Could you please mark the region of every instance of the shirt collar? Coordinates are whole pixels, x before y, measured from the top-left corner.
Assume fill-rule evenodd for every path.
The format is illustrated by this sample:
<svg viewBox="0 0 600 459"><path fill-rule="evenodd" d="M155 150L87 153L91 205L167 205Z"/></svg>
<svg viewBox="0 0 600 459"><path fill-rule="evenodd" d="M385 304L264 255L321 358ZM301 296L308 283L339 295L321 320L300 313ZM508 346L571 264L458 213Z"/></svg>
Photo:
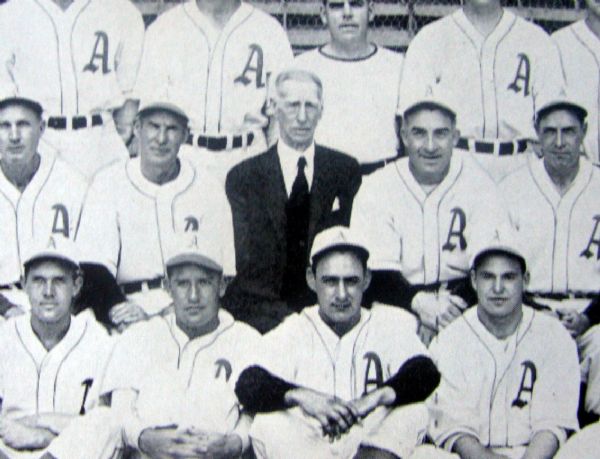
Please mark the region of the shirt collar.
<svg viewBox="0 0 600 459"><path fill-rule="evenodd" d="M291 192L292 186L297 175L297 165L300 157L305 157L307 164L304 171L310 189L312 184L314 169L314 165L315 145L313 141L306 150L302 152L294 149L288 145L281 141L277 145L277 152L286 188L287 195L289 196Z"/></svg>

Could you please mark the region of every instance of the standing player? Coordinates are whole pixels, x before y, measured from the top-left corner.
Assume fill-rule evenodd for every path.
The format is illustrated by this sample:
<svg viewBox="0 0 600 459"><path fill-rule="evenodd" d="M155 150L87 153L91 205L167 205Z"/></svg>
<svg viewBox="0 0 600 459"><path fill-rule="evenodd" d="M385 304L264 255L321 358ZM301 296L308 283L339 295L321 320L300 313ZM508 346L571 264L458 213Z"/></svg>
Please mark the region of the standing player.
<svg viewBox="0 0 600 459"><path fill-rule="evenodd" d="M159 17L147 30L139 81L140 92L149 93L156 88L166 88L170 99L178 103L190 115L190 125L194 148L186 152L194 161L203 158L213 165L224 181L228 169L251 153L259 153L267 149L262 129L268 125L265 111L269 79L290 63L293 57L287 36L275 18L240 0L196 0L186 2L173 8Z"/></svg>
<svg viewBox="0 0 600 459"><path fill-rule="evenodd" d="M425 94L428 86L439 85L442 91L452 91L460 103L456 108L462 137L457 144L459 148L470 151L496 182L523 163L528 139L536 139L532 124L536 109L559 92L563 84L563 76L558 51L548 36L541 28L518 17L501 6L501 0L466 0L463 7L452 14L421 29L411 42L405 58L399 100L401 113L406 106L405 101L412 93Z"/></svg>
<svg viewBox="0 0 600 459"><path fill-rule="evenodd" d="M429 99L420 99L409 105L404 113L401 134L408 156L378 171L365 180L354 202L351 225L370 242L372 257L371 266L374 272L371 294L375 300L412 309L419 317L423 325L434 331L450 322L470 303L468 283L469 260L473 244L492 237L508 219L494 184L469 156L452 153L460 134L456 128L456 115L449 102L433 93ZM410 284L410 288L402 282L402 275Z"/></svg>
<svg viewBox="0 0 600 459"><path fill-rule="evenodd" d="M100 378L110 352L111 342L103 327L93 319L92 315L85 313L73 316L71 311L73 300L80 290L83 281L79 267L79 261L73 242L63 238L51 238L47 246L36 245L24 258L24 271L23 284L31 305L31 313L7 321L0 329L0 396L1 400L0 423L0 450L11 458L28 457L39 457L41 449L45 448L73 419L84 413L97 401L100 388Z"/></svg>
<svg viewBox="0 0 600 459"><path fill-rule="evenodd" d="M61 153L64 159L88 176L115 159L128 157L126 148L116 132L111 112L123 130L133 122L137 103L129 99L135 82L143 45L144 24L140 13L129 0L22 0L9 2L0 8L0 87L13 89L18 94L30 96L44 107L49 126L43 140Z"/></svg>
<svg viewBox="0 0 600 459"><path fill-rule="evenodd" d="M598 213L598 197L600 193L600 173L580 152L586 132L586 109L571 100L563 99L554 101L540 108L536 123L543 159L531 158L527 166L506 177L500 186L507 203L511 221L523 246L530 266L531 278L528 289L537 303L548 305L554 310L573 337L577 339L582 365L582 374L587 382L585 409L600 416L600 327L594 326L600 322L600 305L591 301L597 297L600 274L600 217Z"/></svg>
<svg viewBox="0 0 600 459"><path fill-rule="evenodd" d="M325 108L315 135L316 142L351 155L359 161L363 174L368 174L381 167L389 160L397 157L398 141L395 124L395 115L402 60L402 55L368 42L368 25L373 15L372 2L365 0L323 0L321 17L330 32L330 41L317 49L300 55L294 63L318 75L323 85L324 103Z"/></svg>
<svg viewBox="0 0 600 459"><path fill-rule="evenodd" d="M263 356L259 366L250 367L242 373L236 386L236 392L245 409L260 413L255 417L250 433L255 453L261 458L352 457L409 457L416 444L422 439L426 422L426 414L421 405L404 406L423 401L439 383L439 375L415 333L414 319L404 311L379 305L370 310L361 307L363 293L369 285L370 274L366 266L369 253L364 245L345 227L336 226L317 234L311 253L312 265L306 270L307 282L317 295L318 304L290 317L264 337Z"/></svg>
<svg viewBox="0 0 600 459"><path fill-rule="evenodd" d="M579 428L576 417L579 385L579 375L575 345L558 320L523 305L522 298L528 279L525 259L513 242L495 240L482 246L473 261L471 275L473 285L477 292L478 304L466 312L441 332L431 345L431 353L442 374L442 381L434 395L429 399L432 417L430 433L437 445L456 453L462 458L552 458L571 430Z"/></svg>
<svg viewBox="0 0 600 459"><path fill-rule="evenodd" d="M586 18L576 22L554 33L552 37L559 49L566 80L567 89L576 102L587 110L589 128L585 138L585 153L591 162L600 163L600 119L599 114L600 106L600 6L595 0L586 0L587 14Z"/></svg>
<svg viewBox="0 0 600 459"><path fill-rule="evenodd" d="M202 168L194 168L188 161L178 158L179 149L188 135L188 117L179 107L169 102L143 101L134 126L134 132L139 141L140 157L116 163L97 174L92 184L83 209L77 240L83 251L86 273L91 281L86 292L87 300L95 306L99 320L118 325L129 324L157 312L169 303L169 297L162 288L164 273L164 260L171 247L176 233L185 232L200 239L223 243L225 275L232 276L235 272L235 260L231 211L222 185ZM125 302L120 290L134 303Z"/></svg>
<svg viewBox="0 0 600 459"><path fill-rule="evenodd" d="M64 237L73 239L78 225L82 205L88 185L78 173L48 150L41 155L38 150L40 139L45 129L41 105L33 100L20 97L8 97L0 100L0 220L0 238L3 242L0 247L0 281L2 292L14 305L27 306L26 296L16 286L20 279L23 257L33 240L43 240L50 237Z"/></svg>

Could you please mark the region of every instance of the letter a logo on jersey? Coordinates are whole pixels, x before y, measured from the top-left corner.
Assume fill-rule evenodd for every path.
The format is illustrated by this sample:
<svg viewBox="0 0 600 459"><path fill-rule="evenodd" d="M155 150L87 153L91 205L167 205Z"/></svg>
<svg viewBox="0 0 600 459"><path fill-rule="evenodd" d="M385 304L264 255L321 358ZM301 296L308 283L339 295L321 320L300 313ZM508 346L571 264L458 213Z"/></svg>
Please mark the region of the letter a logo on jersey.
<svg viewBox="0 0 600 459"><path fill-rule="evenodd" d="M517 407L522 408L527 405L533 395L533 391L537 376L536 368L533 362L527 360L520 363L523 367L523 372L520 385L519 390L515 399L513 400L512 405ZM529 393L528 399L523 398L525 393Z"/></svg>
<svg viewBox="0 0 600 459"><path fill-rule="evenodd" d="M529 88L530 84L530 61L527 55L523 53L519 53L517 57L519 60L517 68L515 77L512 83L508 85L508 89L512 90L516 93L519 93L522 89L526 98L530 92Z"/></svg>
<svg viewBox="0 0 600 459"><path fill-rule="evenodd" d="M234 83L241 83L246 86L252 83L252 79L247 76L250 72L255 74L256 87L261 88L265 86L265 82L263 80L263 50L258 44L249 44L250 53L247 62L243 70L241 75L234 79Z"/></svg>
<svg viewBox="0 0 600 459"><path fill-rule="evenodd" d="M218 379L222 371L225 373L225 377L226 383L230 379L232 372L232 368L231 364L228 360L224 359L219 359L214 363L217 367L216 373L215 375L215 379Z"/></svg>
<svg viewBox="0 0 600 459"><path fill-rule="evenodd" d="M598 234L600 219L600 215L596 215L592 218L595 222L593 230L589 241L586 247L579 255L588 259L596 255L596 260L600 260L600 234Z"/></svg>
<svg viewBox="0 0 600 459"><path fill-rule="evenodd" d="M83 69L83 71L88 71L95 73L99 68L96 64L96 60L100 61L103 75L111 72L108 66L109 50L109 43L107 34L103 31L96 31L95 33L96 39L90 60Z"/></svg>
<svg viewBox="0 0 600 459"><path fill-rule="evenodd" d="M189 216L185 218L185 226L184 231L187 232L193 232L198 231L199 227L199 220L192 216Z"/></svg>
<svg viewBox="0 0 600 459"><path fill-rule="evenodd" d="M365 372L364 389L363 395L367 393L372 390L376 389L383 386L383 371L381 361L379 357L376 353L372 352L366 352L363 359L367 360L366 368Z"/></svg>
<svg viewBox="0 0 600 459"><path fill-rule="evenodd" d="M453 242L455 238L458 245L461 250L465 250L468 245L464 236L464 231L466 227L466 216L463 210L457 206L455 208L451 209L452 217L448 234L447 239L442 248L443 251L452 251L456 248L456 244Z"/></svg>
<svg viewBox="0 0 600 459"><path fill-rule="evenodd" d="M66 207L62 204L55 204L52 208L54 211L54 217L52 229L52 234L61 234L66 237L69 238L69 220L68 213Z"/></svg>

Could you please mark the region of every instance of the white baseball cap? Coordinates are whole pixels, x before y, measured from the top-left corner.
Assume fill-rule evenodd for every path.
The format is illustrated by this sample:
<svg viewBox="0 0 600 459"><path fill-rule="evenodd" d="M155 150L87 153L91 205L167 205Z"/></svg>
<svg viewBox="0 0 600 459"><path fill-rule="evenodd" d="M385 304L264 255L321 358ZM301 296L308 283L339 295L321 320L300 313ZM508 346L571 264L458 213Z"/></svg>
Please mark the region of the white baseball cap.
<svg viewBox="0 0 600 459"><path fill-rule="evenodd" d="M183 108L177 104L170 100L165 99L153 98L143 98L140 103L140 106L138 112L138 116L150 111L159 110L167 111L175 114L183 118L189 122L189 117Z"/></svg>
<svg viewBox="0 0 600 459"><path fill-rule="evenodd" d="M77 247L73 241L63 236L52 236L48 239L43 241L35 241L25 252L23 265L27 265L36 260L43 259L56 259L66 261L79 268L81 259L79 251Z"/></svg>
<svg viewBox="0 0 600 459"><path fill-rule="evenodd" d="M476 245L473 251L473 255L471 259L470 265L473 270L484 255L491 253L504 253L512 256L520 260L525 271L527 268L526 259L521 245L512 232L505 231L500 235L497 234L495 238Z"/></svg>
<svg viewBox="0 0 600 459"><path fill-rule="evenodd" d="M42 116L43 108L41 104L33 98L23 94L20 94L15 91L8 91L0 93L0 109L4 109L6 107L14 105L21 105L26 107L34 111L38 116Z"/></svg>
<svg viewBox="0 0 600 459"><path fill-rule="evenodd" d="M166 260L165 267L169 268L183 264L194 264L214 271L223 272L223 251L220 245L214 241L210 242L195 233L185 233L177 236Z"/></svg>
<svg viewBox="0 0 600 459"><path fill-rule="evenodd" d="M422 106L433 106L438 107L452 114L456 117L456 108L458 105L455 99L454 94L450 89L444 88L438 84L434 85L430 85L425 89L425 93L412 92L409 96L400 101L401 116L405 117L407 112L415 110Z"/></svg>
<svg viewBox="0 0 600 459"><path fill-rule="evenodd" d="M355 232L348 228L343 226L335 226L319 232L315 238L312 247L310 257L313 264L316 258L326 253L335 249L350 249L360 253L363 258L367 260L369 256L369 252L362 240Z"/></svg>
<svg viewBox="0 0 600 459"><path fill-rule="evenodd" d="M583 121L584 121L588 114L586 109L572 97L563 92L556 97L549 100L541 105L541 106L537 111L535 120L536 124L540 122L540 120L554 110L566 109L575 112L578 117Z"/></svg>

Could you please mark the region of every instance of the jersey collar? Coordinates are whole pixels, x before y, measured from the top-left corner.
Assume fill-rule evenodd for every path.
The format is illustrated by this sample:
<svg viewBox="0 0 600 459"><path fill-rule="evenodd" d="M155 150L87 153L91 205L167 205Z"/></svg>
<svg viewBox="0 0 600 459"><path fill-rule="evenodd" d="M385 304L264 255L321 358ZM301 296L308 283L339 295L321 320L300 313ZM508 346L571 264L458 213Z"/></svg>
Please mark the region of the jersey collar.
<svg viewBox="0 0 600 459"><path fill-rule="evenodd" d="M502 17L492 32L486 37L485 37L476 29L471 21L467 18L462 7L450 16L455 22L463 33L479 48L485 43L496 43L504 36L505 36L516 20L515 14L505 8L504 7Z"/></svg>
<svg viewBox="0 0 600 459"><path fill-rule="evenodd" d="M187 188L195 180L195 172L193 167L186 159L179 158L180 164L180 170L178 176L173 180L167 183L160 185L154 183L146 179L141 172L141 168L140 157L127 160L126 167L126 172L128 177L140 192L152 198L156 198L159 195L176 194Z"/></svg>
<svg viewBox="0 0 600 459"><path fill-rule="evenodd" d="M4 174L0 171L0 192L6 196L12 203L15 207L22 196L31 193L38 193L44 183L50 174L56 160L56 154L49 149L39 154L40 158L40 163L38 169L32 178L30 183L26 186L22 193L8 180Z"/></svg>

